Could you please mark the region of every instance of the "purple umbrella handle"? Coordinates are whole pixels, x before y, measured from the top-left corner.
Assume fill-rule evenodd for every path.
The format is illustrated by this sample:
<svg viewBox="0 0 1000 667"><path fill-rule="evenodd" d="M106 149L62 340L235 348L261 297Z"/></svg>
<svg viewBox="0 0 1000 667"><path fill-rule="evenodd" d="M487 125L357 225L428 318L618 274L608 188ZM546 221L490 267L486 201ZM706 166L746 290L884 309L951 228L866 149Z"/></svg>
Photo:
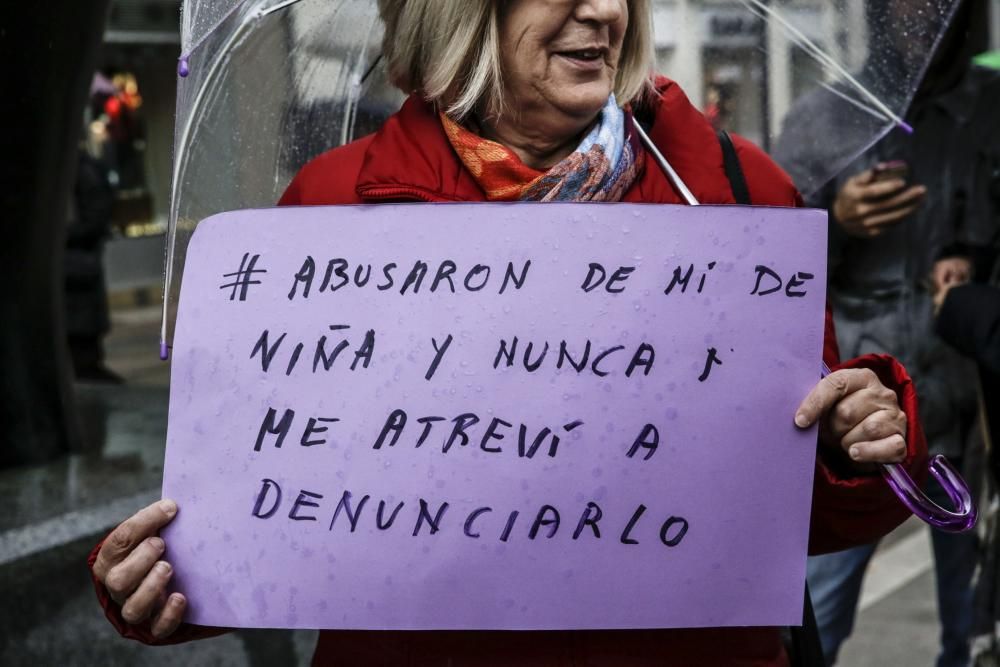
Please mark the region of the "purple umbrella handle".
<svg viewBox="0 0 1000 667"><path fill-rule="evenodd" d="M970 489L959 473L943 455L937 455L931 459L928 469L931 474L945 490L950 500L957 507L956 511L951 511L941 507L928 498L900 464L882 464L882 475L900 501L916 516L926 523L945 532L960 533L970 531L975 525L979 515ZM823 362L821 376L825 377L831 373L829 367Z"/></svg>
<svg viewBox="0 0 1000 667"><path fill-rule="evenodd" d="M978 513L970 489L958 472L944 456L938 455L932 458L929 467L930 473L942 486L957 510L951 511L941 507L929 499L919 488L903 467L897 464L886 464L882 466L883 477L903 504L916 516L930 525L942 531L956 533L967 532L975 526Z"/></svg>

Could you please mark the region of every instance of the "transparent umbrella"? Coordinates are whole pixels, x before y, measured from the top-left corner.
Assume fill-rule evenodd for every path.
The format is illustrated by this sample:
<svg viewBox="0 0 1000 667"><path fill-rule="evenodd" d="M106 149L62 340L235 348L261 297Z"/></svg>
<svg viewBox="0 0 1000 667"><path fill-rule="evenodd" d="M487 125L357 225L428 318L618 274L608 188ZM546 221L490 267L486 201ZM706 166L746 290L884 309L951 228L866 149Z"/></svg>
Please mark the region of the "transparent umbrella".
<svg viewBox="0 0 1000 667"><path fill-rule="evenodd" d="M185 0L182 10L182 54L178 64L179 78L171 198L166 251L161 357L167 359L188 240L200 220L222 211L273 205L298 169L317 154L375 130L401 103L403 96L386 82L383 68L378 66L382 32L374 0Z"/></svg>
<svg viewBox="0 0 1000 667"><path fill-rule="evenodd" d="M397 108L403 97L388 84L378 56L382 33L374 0L184 0L171 208L168 230L161 354L167 356L187 243L198 221L220 211L273 205L298 169L318 153L371 132ZM795 151L778 151L778 158L804 193L813 192L890 128L904 125L902 118L958 0L744 0L726 5L692 0L653 0L653 17L658 69L678 81L717 126L742 134L766 147L794 145ZM813 113L817 104L830 119L827 131L802 133L786 121L790 114Z"/></svg>

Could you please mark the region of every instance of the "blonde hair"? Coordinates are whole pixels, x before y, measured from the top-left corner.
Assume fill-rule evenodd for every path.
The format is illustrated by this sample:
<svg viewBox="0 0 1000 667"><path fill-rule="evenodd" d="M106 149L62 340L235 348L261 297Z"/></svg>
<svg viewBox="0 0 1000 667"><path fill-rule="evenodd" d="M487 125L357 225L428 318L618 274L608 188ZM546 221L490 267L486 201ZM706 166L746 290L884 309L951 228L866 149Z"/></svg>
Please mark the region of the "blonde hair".
<svg viewBox="0 0 1000 667"><path fill-rule="evenodd" d="M460 121L482 105L490 115L499 115L504 108L500 45L499 10L501 0L378 0L379 13L385 27L382 49L390 80L405 93L418 92L426 99L437 104L451 117ZM638 101L650 88L650 77L653 58L653 42L650 0L628 0L629 20L621 51L614 92L619 105Z"/></svg>

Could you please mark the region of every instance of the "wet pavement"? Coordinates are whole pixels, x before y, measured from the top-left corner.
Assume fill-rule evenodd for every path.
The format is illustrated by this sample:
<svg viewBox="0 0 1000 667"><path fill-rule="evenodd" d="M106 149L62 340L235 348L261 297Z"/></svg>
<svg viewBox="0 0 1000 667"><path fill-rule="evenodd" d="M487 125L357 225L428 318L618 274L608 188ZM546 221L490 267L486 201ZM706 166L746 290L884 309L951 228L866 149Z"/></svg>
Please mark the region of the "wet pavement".
<svg viewBox="0 0 1000 667"><path fill-rule="evenodd" d="M930 667L934 664L938 648L938 628L932 556L928 528L917 520L912 519L883 541L870 566L862 590L860 609L853 634L842 647L838 665L865 667Z"/></svg>
<svg viewBox="0 0 1000 667"><path fill-rule="evenodd" d="M106 621L95 600L84 561L92 546L122 519L159 496L166 426L168 366L157 358L159 308L148 306L114 313L114 330L107 340L108 366L128 380L127 385L77 385L77 395L91 449L55 463L0 472L0 500L8 510L0 514L0 590L8 602L0 608L0 664L5 665L213 665L307 665L317 633L274 631L241 632L181 646L152 648L121 639ZM865 667L933 665L937 642L937 627L929 544L925 527L914 520L885 540L870 569L854 636L843 646L840 665Z"/></svg>
<svg viewBox="0 0 1000 667"><path fill-rule="evenodd" d="M129 381L123 385L77 384L76 394L88 449L53 463L0 471L0 502L5 509L0 515L0 593L7 602L0 609L0 665L142 665L153 667L178 665L308 665L317 633L277 631L245 631L181 646L149 647L119 637L98 607L86 565L87 554L118 522L159 497L167 419L168 365L157 359L158 308L114 314L115 327L108 339L108 366Z"/></svg>
<svg viewBox="0 0 1000 667"><path fill-rule="evenodd" d="M921 575L876 604L862 611L856 620L855 633L844 645L837 665L865 667L933 667L938 649L938 628L934 588L934 576L929 566Z"/></svg>

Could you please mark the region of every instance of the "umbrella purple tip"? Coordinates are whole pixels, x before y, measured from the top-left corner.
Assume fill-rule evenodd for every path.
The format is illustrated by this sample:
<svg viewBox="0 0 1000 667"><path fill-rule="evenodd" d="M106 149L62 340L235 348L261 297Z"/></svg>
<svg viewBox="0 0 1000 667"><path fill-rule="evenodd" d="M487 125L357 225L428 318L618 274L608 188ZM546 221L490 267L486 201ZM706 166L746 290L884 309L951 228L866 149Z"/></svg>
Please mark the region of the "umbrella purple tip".
<svg viewBox="0 0 1000 667"><path fill-rule="evenodd" d="M186 78L190 73L189 60L187 55L183 55L178 60L178 75L183 78Z"/></svg>
<svg viewBox="0 0 1000 667"><path fill-rule="evenodd" d="M904 120L900 119L896 124L905 132L911 135L915 132L913 127Z"/></svg>
<svg viewBox="0 0 1000 667"><path fill-rule="evenodd" d="M160 358L163 362L169 360L169 345L165 342L161 341L160 346Z"/></svg>

